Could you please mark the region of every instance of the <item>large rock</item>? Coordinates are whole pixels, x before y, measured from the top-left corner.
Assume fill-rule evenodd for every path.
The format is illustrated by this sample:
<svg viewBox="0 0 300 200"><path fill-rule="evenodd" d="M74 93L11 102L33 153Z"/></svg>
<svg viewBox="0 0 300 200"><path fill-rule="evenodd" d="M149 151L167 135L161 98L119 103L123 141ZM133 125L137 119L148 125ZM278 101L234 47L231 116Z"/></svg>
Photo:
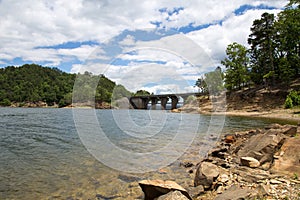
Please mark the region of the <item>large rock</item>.
<svg viewBox="0 0 300 200"><path fill-rule="evenodd" d="M300 175L300 153L299 149L300 143L300 137L293 137L286 139L286 140L282 146L276 157L277 159L274 160L274 163L271 169L272 172L294 176L294 174L296 174Z"/></svg>
<svg viewBox="0 0 300 200"><path fill-rule="evenodd" d="M157 200L189 200L188 198L179 191L173 191L171 192L170 192L157 198Z"/></svg>
<svg viewBox="0 0 300 200"><path fill-rule="evenodd" d="M173 181L154 180L143 180L139 182L139 184L143 191L145 196L145 200L152 200L158 197L168 193L172 191L178 191L182 193L187 199L191 199L191 198L185 189L183 188L175 182Z"/></svg>
<svg viewBox="0 0 300 200"><path fill-rule="evenodd" d="M284 141L285 137L284 135L277 132L270 129L272 130L270 130L263 134L259 134L251 136L245 144L238 152L238 156L241 157L252 157L259 161L261 165L262 164L273 161L273 156L279 149L282 145Z"/></svg>
<svg viewBox="0 0 300 200"><path fill-rule="evenodd" d="M194 181L194 186L203 185L204 189L210 189L212 185L214 180L219 176L219 168L215 165L211 163L207 162L202 162L198 167L196 173Z"/></svg>

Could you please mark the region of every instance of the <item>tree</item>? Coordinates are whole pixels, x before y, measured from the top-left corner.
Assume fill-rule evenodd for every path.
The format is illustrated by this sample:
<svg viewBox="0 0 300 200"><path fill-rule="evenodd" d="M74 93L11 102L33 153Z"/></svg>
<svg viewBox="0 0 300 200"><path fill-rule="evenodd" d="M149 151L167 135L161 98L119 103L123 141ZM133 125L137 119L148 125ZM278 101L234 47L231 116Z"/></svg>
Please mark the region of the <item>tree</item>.
<svg viewBox="0 0 300 200"><path fill-rule="evenodd" d="M199 77L195 84L195 86L197 86L199 88L200 92L205 93L208 91L207 85L205 81L205 76L201 76L200 79Z"/></svg>
<svg viewBox="0 0 300 200"><path fill-rule="evenodd" d="M139 90L132 96L149 96L150 94L151 93L145 90Z"/></svg>
<svg viewBox="0 0 300 200"><path fill-rule="evenodd" d="M251 70L252 80L258 84L263 83L263 76L267 74L271 71L275 72L275 66L274 62L275 58L275 47L276 49L275 36L276 34L274 26L275 19L274 14L263 13L260 19L254 20L251 30L252 33L249 35L248 42L251 47L250 52L251 50L251 65L252 63ZM275 74L271 79L273 85L275 80Z"/></svg>
<svg viewBox="0 0 300 200"><path fill-rule="evenodd" d="M300 5L299 0L291 0L289 4L286 7L286 9L278 14L278 20L275 24L277 31L278 55L278 60L279 64L278 71L279 76L277 77L282 81L288 83L295 77L299 76L300 72L300 34L299 36L300 30Z"/></svg>
<svg viewBox="0 0 300 200"><path fill-rule="evenodd" d="M217 67L214 71L206 73L205 75L205 79L204 79L207 85L208 92L212 95L219 95L221 91L225 90L224 89L224 85L223 80L224 76L222 71L220 67Z"/></svg>
<svg viewBox="0 0 300 200"><path fill-rule="evenodd" d="M240 89L248 84L250 80L249 71L248 72L249 59L246 47L242 45L235 42L227 46L226 52L227 58L221 61L221 65L222 64L226 67L225 80L225 87L230 90L236 88Z"/></svg>

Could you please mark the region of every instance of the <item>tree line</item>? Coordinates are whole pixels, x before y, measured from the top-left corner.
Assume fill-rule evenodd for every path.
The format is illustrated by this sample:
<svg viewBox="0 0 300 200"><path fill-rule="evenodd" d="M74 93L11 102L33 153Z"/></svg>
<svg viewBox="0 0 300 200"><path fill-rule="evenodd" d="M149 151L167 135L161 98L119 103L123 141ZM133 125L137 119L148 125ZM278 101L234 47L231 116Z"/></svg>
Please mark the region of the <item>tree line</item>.
<svg viewBox="0 0 300 200"><path fill-rule="evenodd" d="M245 87L261 85L272 86L279 84L289 85L290 82L300 76L300 0L290 0L283 11L282 11L276 16L273 14L267 13L263 13L260 19L254 20L251 29L251 33L248 38L249 48L235 42L227 46L226 53L226 58L221 61L221 65L225 66L225 71L221 72L225 85L219 82L219 85L213 85L217 91L224 86L229 91L241 89ZM207 90L207 79L212 76L208 73L198 79L196 85L203 91ZM221 73L216 69L215 73Z"/></svg>
<svg viewBox="0 0 300 200"><path fill-rule="evenodd" d="M33 103L41 101L46 103L50 106L56 104L60 107L63 107L71 104L73 97L73 88L76 79L76 84L80 86L78 91L74 94L77 102L83 102L92 95L96 103L106 102L109 103L113 100L127 96L127 97L133 95L124 86L118 85L103 75L95 75L89 72L86 72L82 74L72 74L64 72L56 68L45 67L35 64L26 64L19 67L11 66L0 69L0 106L9 106L13 103L18 103L21 105L27 102L31 102ZM91 87L91 84L96 82L95 88Z"/></svg>

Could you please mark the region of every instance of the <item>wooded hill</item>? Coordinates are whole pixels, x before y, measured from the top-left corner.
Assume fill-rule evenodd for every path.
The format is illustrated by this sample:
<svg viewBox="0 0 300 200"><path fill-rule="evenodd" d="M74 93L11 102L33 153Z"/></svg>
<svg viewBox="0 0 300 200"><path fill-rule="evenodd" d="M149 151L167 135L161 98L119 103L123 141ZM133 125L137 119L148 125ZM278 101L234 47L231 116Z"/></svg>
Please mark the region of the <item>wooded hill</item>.
<svg viewBox="0 0 300 200"><path fill-rule="evenodd" d="M115 92L114 98L119 98L122 96L129 96L132 94L121 85L118 85L103 75L98 76L88 72L81 74L72 74L64 72L56 68L51 68L33 64L26 64L20 67L10 66L0 69L0 106L9 106L13 103L17 103L21 106L28 102L34 103L39 102L44 102L49 106L56 104L60 107L66 106L72 104L72 95L75 79L81 81L81 87L79 87L84 89L80 93L81 96L77 98L77 101L84 100L89 95L94 94L96 104L104 102L110 103L113 95L112 96L114 90ZM90 85L91 81L99 81L95 91Z"/></svg>

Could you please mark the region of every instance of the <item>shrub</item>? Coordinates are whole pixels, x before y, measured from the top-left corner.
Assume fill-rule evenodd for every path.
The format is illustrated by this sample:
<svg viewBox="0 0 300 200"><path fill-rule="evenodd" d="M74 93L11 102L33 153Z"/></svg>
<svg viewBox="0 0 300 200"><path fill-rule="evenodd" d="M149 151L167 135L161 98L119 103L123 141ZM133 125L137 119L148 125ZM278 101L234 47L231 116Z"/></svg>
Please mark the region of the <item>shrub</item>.
<svg viewBox="0 0 300 200"><path fill-rule="evenodd" d="M0 103L1 106L10 106L11 105L11 101L8 99L3 99Z"/></svg>
<svg viewBox="0 0 300 200"><path fill-rule="evenodd" d="M292 108L293 106L293 102L291 98L289 97L287 97L285 101L285 104L284 105L286 109Z"/></svg>
<svg viewBox="0 0 300 200"><path fill-rule="evenodd" d="M300 93L296 91L292 90L288 95L285 101L285 108L293 108L291 107L296 106L300 105Z"/></svg>

